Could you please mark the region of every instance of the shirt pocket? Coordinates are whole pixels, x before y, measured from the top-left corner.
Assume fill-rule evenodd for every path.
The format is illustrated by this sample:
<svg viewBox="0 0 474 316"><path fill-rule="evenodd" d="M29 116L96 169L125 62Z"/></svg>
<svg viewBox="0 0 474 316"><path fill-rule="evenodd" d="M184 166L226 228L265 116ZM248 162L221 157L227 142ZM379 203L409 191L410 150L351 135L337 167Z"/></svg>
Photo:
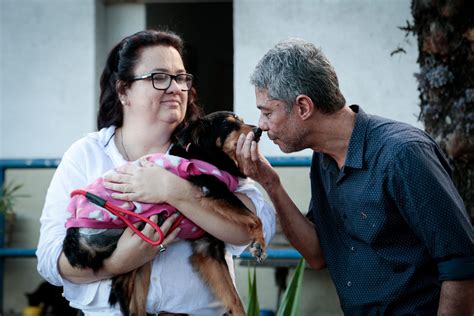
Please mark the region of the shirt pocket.
<svg viewBox="0 0 474 316"><path fill-rule="evenodd" d="M350 209L347 209L342 212L342 220L344 228L351 238L368 245L374 244L377 240L379 235L387 220L383 211L379 211L360 208L354 208Z"/></svg>

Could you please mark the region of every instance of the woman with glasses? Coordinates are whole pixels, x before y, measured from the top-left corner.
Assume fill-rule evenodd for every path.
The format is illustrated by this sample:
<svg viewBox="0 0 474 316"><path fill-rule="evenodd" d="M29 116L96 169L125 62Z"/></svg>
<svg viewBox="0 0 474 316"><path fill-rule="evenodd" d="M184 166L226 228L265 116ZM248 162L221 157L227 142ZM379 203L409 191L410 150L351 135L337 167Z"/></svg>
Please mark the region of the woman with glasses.
<svg viewBox="0 0 474 316"><path fill-rule="evenodd" d="M193 76L187 73L182 60L183 42L175 33L150 30L136 33L122 40L109 54L100 82L100 105L97 122L99 131L88 135L74 143L64 155L49 188L41 220L41 232L37 252L39 273L50 283L64 287L64 294L73 307L80 309L87 315L121 315L118 304L110 306L108 302L111 282L110 278L133 270L152 260L152 271L147 301L147 312L153 314L223 315L226 311L192 268L188 259L192 252L189 242L175 239L178 229L166 237L161 248L167 250L159 253L160 247L153 247L141 239L128 228L122 235L112 256L104 261L104 267L96 273L89 269L79 269L72 267L62 251L62 242L66 234L65 223L68 216L66 208L71 190L84 187L108 171L151 153L167 153L176 140L176 133L201 114L192 85ZM157 203L166 201L177 206L184 215L193 213L197 225L228 244L227 262L233 276L232 256L243 251L250 238L245 229L227 221L200 206L197 200L196 188L181 178L168 176L168 172L160 168L137 167L131 171L140 175L140 182L132 189L141 192L141 202ZM262 219L267 240L273 235L275 223L274 212L251 182L243 182L235 194ZM165 196L158 202L156 192L163 187L180 188L180 201L171 201ZM176 217L170 217L161 226L165 235ZM142 230L153 238L153 231L148 225ZM133 187L125 187L122 193L128 193Z"/></svg>

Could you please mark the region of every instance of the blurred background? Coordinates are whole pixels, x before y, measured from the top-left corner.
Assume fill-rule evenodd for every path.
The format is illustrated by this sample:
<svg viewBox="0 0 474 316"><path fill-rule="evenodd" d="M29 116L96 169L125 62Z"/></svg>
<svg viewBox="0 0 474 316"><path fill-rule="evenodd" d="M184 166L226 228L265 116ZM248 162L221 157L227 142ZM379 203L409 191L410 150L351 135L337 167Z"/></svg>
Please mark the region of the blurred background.
<svg viewBox="0 0 474 316"><path fill-rule="evenodd" d="M248 122L256 125L258 117L253 87L249 83L249 76L262 55L280 40L289 37L301 37L314 43L323 50L336 69L342 91L349 103L361 105L365 111L409 123L420 128L417 85L414 75L419 68L416 62L418 51L416 39L399 29L412 19L409 0L228 0L224 1L80 0L0 0L0 158L25 164L36 159L53 159L52 168L8 168L1 180L23 184L19 192L27 196L18 199L14 208L16 220L9 247L17 249L35 249L39 234L39 219L48 185L54 171L54 163L75 140L96 129L95 118L98 105L98 79L108 52L122 37L147 28L164 28L178 32L186 42L186 63L188 72L195 74L198 93L206 111L234 110ZM3 315L19 315L28 302L24 293L34 291L42 281L36 270L36 258L31 255L0 257L0 272L3 285ZM317 272L305 269L300 309L300 315L341 315L339 303L328 271ZM262 309L275 310L278 303L279 283L297 262L291 261L269 261L257 268L258 293ZM308 166L278 168L287 189L302 212L306 213L310 196ZM247 300L247 260L236 260L237 285L243 300ZM261 150L268 157L309 157L310 153L305 151L286 156L264 136L261 143ZM288 247L282 235L275 237L275 246ZM401 48L404 54L391 54Z"/></svg>

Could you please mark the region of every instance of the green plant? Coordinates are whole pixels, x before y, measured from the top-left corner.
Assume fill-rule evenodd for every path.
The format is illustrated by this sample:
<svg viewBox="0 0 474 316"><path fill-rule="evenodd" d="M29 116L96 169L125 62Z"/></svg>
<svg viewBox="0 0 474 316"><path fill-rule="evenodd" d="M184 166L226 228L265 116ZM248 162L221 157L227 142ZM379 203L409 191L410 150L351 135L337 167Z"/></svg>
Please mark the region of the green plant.
<svg viewBox="0 0 474 316"><path fill-rule="evenodd" d="M15 214L13 210L15 204L18 198L29 197L25 194L19 194L18 191L22 188L23 184L15 184L11 182L3 185L0 191L0 217L3 217L3 221L0 221L1 225L0 230L4 236L3 235L4 246L9 246L12 240L13 228L16 218Z"/></svg>
<svg viewBox="0 0 474 316"><path fill-rule="evenodd" d="M12 182L3 185L0 196L0 214L6 214L9 212L13 212L13 208L18 198L27 197L27 195L23 194L19 194L18 191L24 186L21 184L15 184Z"/></svg>
<svg viewBox="0 0 474 316"><path fill-rule="evenodd" d="M298 314L298 310L303 277L304 274L305 262L302 257L299 262L293 275L289 285L284 293L282 301L278 309L277 316L292 316Z"/></svg>
<svg viewBox="0 0 474 316"><path fill-rule="evenodd" d="M260 310L258 298L257 293L256 268L254 265L253 273L253 277L252 279L250 269L249 267L248 274L248 290L249 300L247 308L247 316L259 316L260 314Z"/></svg>
<svg viewBox="0 0 474 316"><path fill-rule="evenodd" d="M280 306L278 307L277 316L296 316L298 313L301 289L305 266L305 262L303 258L301 258L298 264L287 288L283 296ZM253 281L250 275L250 268L248 273L249 285L248 294L249 292L249 300L247 308L247 316L256 316L260 315L259 305L257 291L256 269L254 266Z"/></svg>

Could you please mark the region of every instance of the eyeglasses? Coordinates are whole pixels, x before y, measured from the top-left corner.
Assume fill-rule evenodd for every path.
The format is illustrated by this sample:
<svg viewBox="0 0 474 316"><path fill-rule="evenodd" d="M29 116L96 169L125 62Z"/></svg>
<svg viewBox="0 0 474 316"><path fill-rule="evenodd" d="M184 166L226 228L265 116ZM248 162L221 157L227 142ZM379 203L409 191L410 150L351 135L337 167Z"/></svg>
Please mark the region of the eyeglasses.
<svg viewBox="0 0 474 316"><path fill-rule="evenodd" d="M155 72L157 73L152 73L141 76L136 77L129 79L132 81L151 79L153 87L158 90L167 90L170 86L173 79L177 84L180 87L181 91L187 91L191 89L192 85L193 75L185 73L173 75L167 73Z"/></svg>

